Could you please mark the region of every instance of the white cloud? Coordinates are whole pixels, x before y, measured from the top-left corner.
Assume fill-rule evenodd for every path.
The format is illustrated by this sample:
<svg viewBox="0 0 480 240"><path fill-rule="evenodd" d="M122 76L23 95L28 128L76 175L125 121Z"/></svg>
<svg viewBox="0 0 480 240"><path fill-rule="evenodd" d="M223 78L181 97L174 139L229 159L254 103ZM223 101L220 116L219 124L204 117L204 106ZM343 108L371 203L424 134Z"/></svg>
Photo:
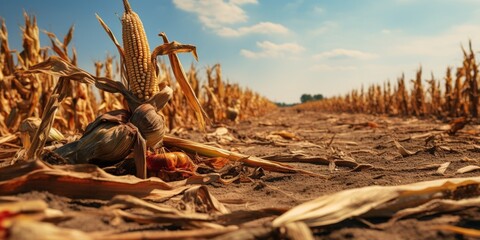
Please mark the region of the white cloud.
<svg viewBox="0 0 480 240"><path fill-rule="evenodd" d="M377 55L370 53L360 51L356 50L351 50L339 48L317 54L312 57L315 59L359 59L364 60L373 59L377 57Z"/></svg>
<svg viewBox="0 0 480 240"><path fill-rule="evenodd" d="M256 4L258 3L257 0L230 0L229 3L237 5L248 4Z"/></svg>
<svg viewBox="0 0 480 240"><path fill-rule="evenodd" d="M253 33L268 34L279 33L281 34L288 33L288 29L284 26L283 25L270 22L260 22L260 23L247 27L241 27L237 29L235 29L227 27L223 27L219 29L216 31L218 35L226 37L236 37L245 35Z"/></svg>
<svg viewBox="0 0 480 240"><path fill-rule="evenodd" d="M197 14L198 18L202 24L210 28L216 28L221 26L225 24L231 24L245 22L247 21L248 17L243 9L238 6L240 5L250 3L256 4L256 1L240 0L233 0L229 2L225 2L222 0L204 0L200 1L194 0L172 0L176 7L185 11Z"/></svg>
<svg viewBox="0 0 480 240"><path fill-rule="evenodd" d="M228 37L237 37L253 33L266 34L280 34L287 33L288 29L283 25L266 21L258 23L245 27L234 28L227 26L233 24L246 23L248 20L248 15L241 7L242 5L249 4L258 4L257 0L173 0L174 5L178 8L182 10L196 14L200 22L206 27L213 30L216 33L221 36Z"/></svg>
<svg viewBox="0 0 480 240"><path fill-rule="evenodd" d="M264 41L262 42L257 42L256 44L261 50L257 52L252 51L244 49L240 50L240 54L247 58L257 59L260 58L265 58L284 57L288 55L294 55L303 52L305 48L296 43L287 43L279 44L273 43L269 41Z"/></svg>

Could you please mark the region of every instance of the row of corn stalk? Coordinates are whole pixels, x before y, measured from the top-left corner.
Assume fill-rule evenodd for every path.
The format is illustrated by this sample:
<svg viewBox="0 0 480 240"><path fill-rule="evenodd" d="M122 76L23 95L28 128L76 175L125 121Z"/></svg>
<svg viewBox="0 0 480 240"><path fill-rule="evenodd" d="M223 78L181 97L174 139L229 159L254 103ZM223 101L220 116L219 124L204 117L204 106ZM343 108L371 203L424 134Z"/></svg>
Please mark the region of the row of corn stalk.
<svg viewBox="0 0 480 240"><path fill-rule="evenodd" d="M53 91L57 79L48 74L39 74L26 76L15 74L16 70L28 68L44 61L51 55L56 55L77 66L77 54L74 47L68 47L72 39L74 30L73 25L61 42L54 33L39 30L35 17L24 13L25 25L21 28L23 36L23 49L19 50L10 49L5 21L0 19L1 28L0 33L0 135L17 132L23 120L29 117L41 117L46 103ZM215 123L231 120L237 121L262 114L275 106L272 102L249 89L242 88L237 84L228 83L222 77L220 64L211 67L207 67L205 73L206 79L204 84L199 77L199 71L193 64L187 73L188 79L211 121ZM71 81L67 87L69 91L55 118L54 127L66 133L77 133L83 130L99 114L118 109L124 108L124 100L122 95L110 93L95 89L88 85ZM159 82L165 81L174 91L172 103L163 109L168 129L196 126L194 112L187 106L187 101L166 63L160 61L161 76ZM120 73L119 60L112 56L107 55L104 61L94 62L96 77L106 77L110 79L120 79ZM51 41L51 46L40 46L40 34L46 34Z"/></svg>
<svg viewBox="0 0 480 240"><path fill-rule="evenodd" d="M10 49L8 39L8 33L5 22L0 19L1 28L0 34L0 133L3 135L9 132L16 132L19 128L22 121L29 117L41 117L46 103L52 94L56 79L48 74L32 75L27 76L15 74L16 70L24 70L47 59L52 51L64 60L76 65L77 59L77 55L75 49L68 46L72 39L74 29L72 26L61 42L53 33L44 31L51 41L51 47L42 47L40 44L40 31L37 25L36 18L30 16L24 13L25 26L21 28L23 36L22 49L21 51ZM67 97L60 108L56 124L60 129L72 131L83 128L94 119L97 111L97 104L91 99L95 97L92 89L86 85L73 82L69 83Z"/></svg>
<svg viewBox="0 0 480 240"><path fill-rule="evenodd" d="M475 55L470 42L468 51L462 48L463 54L463 62L461 66L455 69L448 67L443 81L434 77L433 74L427 79L422 79L422 70L420 67L416 72L415 79L411 79L408 83L403 74L397 79L396 83L387 82L383 84L375 84L366 88L356 89L351 91L343 96L338 96L314 102L308 102L297 107L301 109L311 109L335 112L363 113L376 114L385 114L395 116L415 116L419 117L432 116L439 118L470 117L477 118L478 114L479 97L478 92L478 75L479 67L476 62Z"/></svg>

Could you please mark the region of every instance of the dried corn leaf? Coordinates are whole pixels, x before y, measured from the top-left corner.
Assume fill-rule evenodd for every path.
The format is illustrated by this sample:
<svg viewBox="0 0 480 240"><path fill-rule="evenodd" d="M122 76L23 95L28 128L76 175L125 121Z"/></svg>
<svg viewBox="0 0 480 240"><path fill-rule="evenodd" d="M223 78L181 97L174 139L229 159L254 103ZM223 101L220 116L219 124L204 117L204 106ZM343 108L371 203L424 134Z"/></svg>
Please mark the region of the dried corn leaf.
<svg viewBox="0 0 480 240"><path fill-rule="evenodd" d="M101 18L98 14L95 14L97 19L101 25L107 33L113 42L115 46L116 46L120 56L121 56L122 62L124 58L124 53L123 49L117 40L115 36L108 26ZM123 66L123 64L120 65Z"/></svg>
<svg viewBox="0 0 480 240"><path fill-rule="evenodd" d="M201 209L207 213L214 214L227 214L231 212L227 208L208 192L208 189L204 186L196 186L186 190L182 199L185 204L186 210L188 212L197 212L198 209ZM202 203L202 206L198 206L198 203Z"/></svg>
<svg viewBox="0 0 480 240"><path fill-rule="evenodd" d="M121 194L127 194L138 197L154 200L158 200L170 197L178 194L184 191L188 187L184 187L187 181L176 183L175 188L171 185L157 178L150 178L145 180L139 179L133 176L117 176L111 175L98 168L97 166L85 164L61 166L49 166L37 160L37 161L17 163L19 164L6 167L0 169L2 173L0 177L0 192L3 194L13 194L31 191L35 190L40 191L48 191L52 193L73 198L81 198L110 199L115 196Z"/></svg>
<svg viewBox="0 0 480 240"><path fill-rule="evenodd" d="M29 68L28 70L20 72L21 73L31 74L36 73L43 73L51 75L64 77L84 83L88 83L93 84L95 81L95 77L83 70L71 64L70 62L66 61L59 57L52 56L45 61L35 65Z"/></svg>
<svg viewBox="0 0 480 240"><path fill-rule="evenodd" d="M175 52L179 52L179 50L173 50L171 51L166 51L174 74L176 79L180 86L189 104L193 109L199 123L200 129L205 130L206 121L208 121L208 117L201 105L186 77L185 73L181 64ZM163 33L158 34L162 37L165 44L169 44L168 37ZM196 54L195 48L191 48L187 50L191 51L197 59ZM155 52L158 50L156 49L153 51Z"/></svg>
<svg viewBox="0 0 480 240"><path fill-rule="evenodd" d="M292 223L287 223L283 228L288 239L295 240L313 240L315 239L310 229L305 223L301 222L290 222Z"/></svg>
<svg viewBox="0 0 480 240"><path fill-rule="evenodd" d="M390 217L400 210L418 206L434 199L445 198L461 199L476 196L478 197L479 191L480 177L464 178L443 179L398 186L372 186L355 189L346 190L330 195L323 196L295 207L273 221L273 226L278 227L291 222L302 221L311 227L323 226L337 223L349 218L357 216L370 217L379 216Z"/></svg>
<svg viewBox="0 0 480 240"><path fill-rule="evenodd" d="M395 146L399 152L402 156L402 157L406 157L414 155L418 153L420 151L411 151L404 148L398 141L394 140L393 141L395 145Z"/></svg>
<svg viewBox="0 0 480 240"><path fill-rule="evenodd" d="M223 235L234 231L239 228L236 226L230 226L220 229L198 229L190 230L168 231L145 231L137 232L115 233L93 233L89 235L96 240L114 240L121 239L126 240L149 239L165 240L184 239L208 239Z"/></svg>
<svg viewBox="0 0 480 240"><path fill-rule="evenodd" d="M120 209L133 208L142 208L151 212L156 213L180 214L181 212L176 209L171 207L172 206L161 206L158 204L153 204L133 196L129 195L117 195L112 198L107 205L110 207L107 207L108 210L113 209L122 208Z"/></svg>
<svg viewBox="0 0 480 240"><path fill-rule="evenodd" d="M64 51L65 48L62 46L64 46L59 40L54 33L46 31L43 32L50 38L52 46L52 48L56 54L60 56L63 59L67 61L69 61L69 56L68 58L67 52Z"/></svg>
<svg viewBox="0 0 480 240"><path fill-rule="evenodd" d="M222 226L212 223L213 219L210 214L194 212L188 210L184 211L180 211L168 205L161 206L157 204L153 204L129 195L121 195L113 198L109 203L110 207L106 208L109 210L114 210L114 214L125 219L142 223L173 223L178 224L180 223L186 226L194 224L203 228L224 228ZM150 212L149 214L145 213L138 214L138 213L129 211L129 212L122 210L128 208L142 208ZM184 192L184 196L190 196L192 191L195 192L199 189L194 187ZM194 204L198 204L203 201L196 201ZM207 189L202 190L209 195ZM185 204L189 204L187 201ZM211 196L212 199L215 199ZM203 200L207 199L199 199Z"/></svg>
<svg viewBox="0 0 480 240"><path fill-rule="evenodd" d="M16 135L12 134L8 134L4 136L1 136L0 139L0 145L4 143L16 141L19 138Z"/></svg>
<svg viewBox="0 0 480 240"><path fill-rule="evenodd" d="M183 214L161 213L149 214L130 212L118 209L113 209L113 214L117 216L125 219L129 221L133 221L144 224L149 223L166 223L170 224L173 223L177 224L182 223L186 225L188 224L192 224L193 221L200 222L211 221L212 219L206 214L202 215L198 214L195 215L191 214Z"/></svg>
<svg viewBox="0 0 480 240"><path fill-rule="evenodd" d="M441 163L440 168L439 166L436 172L439 174L444 175L446 170L447 170L448 166L452 163L450 162L446 162L442 164Z"/></svg>
<svg viewBox="0 0 480 240"><path fill-rule="evenodd" d="M271 133L271 135L277 135L283 138L283 139L290 140L300 140L294 133L283 130L281 131L276 131Z"/></svg>
<svg viewBox="0 0 480 240"><path fill-rule="evenodd" d="M411 208L403 209L394 214L392 218L389 222L389 225L400 219L405 217L414 215L417 217L428 215L431 215L442 212L449 212L456 211L464 209L471 207L475 207L480 206L480 197L475 198L471 198L458 200L444 199L435 199L419 206Z"/></svg>
<svg viewBox="0 0 480 240"><path fill-rule="evenodd" d="M480 166L472 165L468 165L470 166L463 167L459 169L454 173L458 174L461 174L475 171L480 170Z"/></svg>
<svg viewBox="0 0 480 240"><path fill-rule="evenodd" d="M9 229L9 239L24 240L34 239L43 240L61 240L65 239L76 240L86 240L93 239L88 234L78 230L63 228L58 227L50 223L46 223L26 220L16 220Z"/></svg>

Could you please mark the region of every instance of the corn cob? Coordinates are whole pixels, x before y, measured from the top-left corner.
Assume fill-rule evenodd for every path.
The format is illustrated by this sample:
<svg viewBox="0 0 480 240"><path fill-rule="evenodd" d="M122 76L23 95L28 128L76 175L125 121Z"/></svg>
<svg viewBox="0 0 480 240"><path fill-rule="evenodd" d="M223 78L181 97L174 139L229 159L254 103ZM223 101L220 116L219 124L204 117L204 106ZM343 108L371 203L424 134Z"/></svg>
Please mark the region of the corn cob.
<svg viewBox="0 0 480 240"><path fill-rule="evenodd" d="M139 17L131 8L127 0L123 0L125 11L122 17L122 33L125 55L126 73L130 91L138 98L141 100L147 100L152 96L159 91L158 83L155 72L155 67L150 59L150 51L148 41L141 21Z"/></svg>

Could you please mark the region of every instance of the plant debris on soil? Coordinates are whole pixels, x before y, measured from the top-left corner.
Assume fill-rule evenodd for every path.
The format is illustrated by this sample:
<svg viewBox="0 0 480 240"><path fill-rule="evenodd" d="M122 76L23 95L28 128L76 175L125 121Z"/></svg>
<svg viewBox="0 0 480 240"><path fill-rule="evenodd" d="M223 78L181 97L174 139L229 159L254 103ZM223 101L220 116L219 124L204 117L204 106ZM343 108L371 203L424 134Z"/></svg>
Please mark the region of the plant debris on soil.
<svg viewBox="0 0 480 240"><path fill-rule="evenodd" d="M13 194L2 194L0 208L4 214L0 219L4 233L23 237L21 229L30 228L47 236L67 233L70 238L113 239L158 239L207 238L226 239L234 236L241 239L272 239L276 238L305 239L309 238L326 239L455 239L474 239L479 236L480 217L479 198L480 193L478 173L480 165L479 137L470 133L479 127L472 124L452 135L448 134L449 124L435 120L410 118L396 118L355 114L332 114L283 108L265 116L211 129L206 134L199 132L179 133L178 137L216 145L221 142L224 149L283 163L318 174L317 176L307 174L270 172L260 168L245 167L243 163L229 165L231 169L221 171L220 181L202 179L203 184L178 181L167 183L155 178L137 181L136 188L110 174L98 172L91 180L92 192L82 188L78 180L65 179L70 175L52 177L56 173L47 169L42 171L51 173L50 177L66 190L71 183L72 188L67 191L49 191L46 175L32 176L30 183L9 184L17 173L10 176L2 174L0 185L3 193L18 192ZM432 180L445 181L424 183L424 187L407 185ZM94 170L83 169L78 179ZM62 171L74 171L74 168L63 167ZM23 169L33 174L41 170ZM7 152L8 146L3 143L1 150ZM320 206L314 205L322 199L327 199ZM16 209L10 216L5 209ZM331 197L337 197L336 202L329 202ZM29 181L24 174L22 181ZM116 178L110 184L108 178Z"/></svg>
<svg viewBox="0 0 480 240"><path fill-rule="evenodd" d="M478 115L478 66L471 46L464 53L463 68L458 68L454 88L449 67L445 81L445 101L441 100L439 81L429 80L431 100L426 99L419 68L412 93L407 95L404 76L398 82L398 89L391 94L391 85L370 87L365 98L364 91L353 91L344 98L336 97L289 108L280 108L255 92L224 82L219 64L206 68L206 82L201 86L194 64L186 73L176 54L189 52L197 59L196 46L169 41L165 33L159 34L164 43L150 51L142 22L127 0L123 0L125 12L122 17L122 46L105 22L97 15L97 19L117 49L120 58L117 72L112 72L113 58L108 55L105 63L95 62L96 74L90 74L77 66L75 49L68 47L73 35L73 25L62 42L53 33L44 31L51 41L51 47L41 48L36 18L24 13L23 52L9 49L7 25L0 18L0 239L308 239L480 239L480 153ZM168 57L170 68L157 58L162 55ZM379 115L363 115L364 111Z"/></svg>

